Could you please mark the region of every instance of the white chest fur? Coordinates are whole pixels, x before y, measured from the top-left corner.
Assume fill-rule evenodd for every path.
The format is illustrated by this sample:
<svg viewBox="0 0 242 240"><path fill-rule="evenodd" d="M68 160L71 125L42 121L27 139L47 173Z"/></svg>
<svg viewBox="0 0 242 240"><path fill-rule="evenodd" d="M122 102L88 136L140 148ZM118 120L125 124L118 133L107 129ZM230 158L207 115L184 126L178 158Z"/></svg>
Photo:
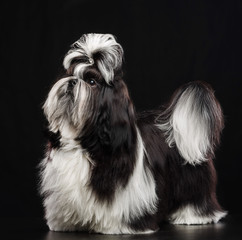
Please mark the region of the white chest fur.
<svg viewBox="0 0 242 240"><path fill-rule="evenodd" d="M139 141L138 151L135 169L132 176L130 177L129 182L125 188L117 188L115 194L113 202L111 204L100 202L89 184L90 175L92 170L92 164L78 144L71 148L70 147L57 150L52 150L50 154L50 161L46 157L42 163L42 178L41 191L45 196L44 204L46 211L46 215L47 223L52 231L62 231L88 230L105 233L132 233L133 231L128 226L128 222L132 219L139 218L144 212L155 213L157 200L154 178L148 169L144 170L143 158L144 150L142 141Z"/></svg>

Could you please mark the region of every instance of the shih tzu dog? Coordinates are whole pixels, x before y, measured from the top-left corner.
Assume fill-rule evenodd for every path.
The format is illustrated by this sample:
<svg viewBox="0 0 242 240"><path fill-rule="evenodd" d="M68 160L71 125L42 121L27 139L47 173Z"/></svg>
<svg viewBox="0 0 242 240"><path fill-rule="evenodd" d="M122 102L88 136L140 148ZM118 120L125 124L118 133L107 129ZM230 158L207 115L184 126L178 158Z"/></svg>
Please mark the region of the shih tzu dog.
<svg viewBox="0 0 242 240"><path fill-rule="evenodd" d="M86 34L73 44L64 59L63 64L65 73L53 86L43 107L48 124L48 139L46 155L41 164L41 178L40 191L44 199L45 217L50 230L57 231L86 231L107 234L123 234L146 233L157 231L162 222L167 221L173 224L200 224L215 223L225 216L226 212L222 210L216 198L216 173L213 163L214 151L220 140L220 134L223 127L223 115L219 104L210 86L204 82L196 81L185 84L176 91L168 104L155 111L149 111L137 114L131 101L127 87L122 77L122 69L123 49L116 41L113 35L107 34Z"/></svg>

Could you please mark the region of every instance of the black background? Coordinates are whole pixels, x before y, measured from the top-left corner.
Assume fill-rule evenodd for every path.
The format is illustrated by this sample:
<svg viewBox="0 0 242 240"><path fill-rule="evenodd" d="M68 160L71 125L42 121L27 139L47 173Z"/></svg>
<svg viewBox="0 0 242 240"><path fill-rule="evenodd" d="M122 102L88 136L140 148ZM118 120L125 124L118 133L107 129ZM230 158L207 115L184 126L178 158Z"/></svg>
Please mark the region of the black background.
<svg viewBox="0 0 242 240"><path fill-rule="evenodd" d="M7 1L1 2L1 82L0 86L1 124L0 194L0 216L20 216L41 217L43 212L37 188L37 166L43 156L45 140L42 133L42 126L44 120L41 107L51 85L56 78L60 69L63 57L71 44L83 34L92 32L99 33L111 33L115 35L125 50L125 78L137 111L155 108L166 102L177 87L186 82L196 80L204 80L212 85L224 111L226 124L222 137L222 143L217 152L215 163L218 174L218 185L217 192L219 200L223 207L231 213L242 213L242 203L241 187L242 181L241 136L242 91L241 48L242 38L241 27L242 1L237 0L201 1L188 0L180 1L169 0L163 1L137 1L121 0L117 1L97 0L65 0L48 1L44 0L22 1Z"/></svg>

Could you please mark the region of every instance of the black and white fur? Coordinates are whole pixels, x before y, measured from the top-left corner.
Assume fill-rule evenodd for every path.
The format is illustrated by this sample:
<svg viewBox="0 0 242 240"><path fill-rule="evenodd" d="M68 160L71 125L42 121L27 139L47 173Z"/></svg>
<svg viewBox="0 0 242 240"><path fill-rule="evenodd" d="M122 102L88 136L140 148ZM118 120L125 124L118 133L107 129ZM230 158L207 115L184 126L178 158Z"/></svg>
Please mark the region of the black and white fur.
<svg viewBox="0 0 242 240"><path fill-rule="evenodd" d="M73 44L63 61L65 73L53 86L43 107L45 115L48 121L48 140L46 156L41 163L41 193L44 198L45 218L50 229L54 231L87 231L108 234L150 233L158 230L163 221L168 221L173 224L199 224L216 223L227 214L221 208L216 199L216 173L213 165L214 149L218 145L223 124L223 115L219 104L210 86L203 82L191 82L178 89L167 106L157 110L136 114L125 83L122 78L122 66L123 50L111 34L86 34Z"/></svg>

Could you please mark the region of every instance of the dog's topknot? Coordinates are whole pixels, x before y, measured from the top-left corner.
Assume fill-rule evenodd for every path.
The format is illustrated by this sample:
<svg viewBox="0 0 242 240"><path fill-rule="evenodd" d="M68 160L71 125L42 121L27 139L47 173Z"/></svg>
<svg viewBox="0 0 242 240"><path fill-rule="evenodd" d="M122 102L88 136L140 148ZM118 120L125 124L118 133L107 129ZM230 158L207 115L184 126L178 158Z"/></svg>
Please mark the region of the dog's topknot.
<svg viewBox="0 0 242 240"><path fill-rule="evenodd" d="M64 68L67 69L71 66L73 60L81 59L82 60L79 65L79 69L83 71L87 67L95 64L101 73L106 82L110 84L113 79L115 71L120 69L122 65L123 51L121 45L117 43L114 36L110 34L97 34L91 33L89 34L85 34L77 41L71 45L71 48L66 55L64 59L63 64Z"/></svg>

